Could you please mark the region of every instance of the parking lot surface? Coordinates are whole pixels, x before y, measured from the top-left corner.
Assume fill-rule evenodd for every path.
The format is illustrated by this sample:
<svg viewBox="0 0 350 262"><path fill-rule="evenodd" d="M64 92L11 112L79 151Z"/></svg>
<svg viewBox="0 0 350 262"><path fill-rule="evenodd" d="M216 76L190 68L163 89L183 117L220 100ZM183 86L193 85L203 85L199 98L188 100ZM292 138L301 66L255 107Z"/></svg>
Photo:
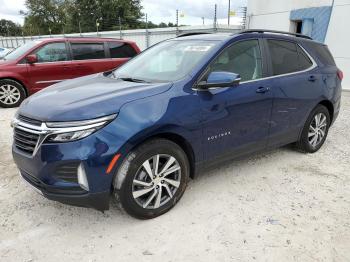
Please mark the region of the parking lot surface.
<svg viewBox="0 0 350 262"><path fill-rule="evenodd" d="M170 212L153 220L143 221L132 218L117 208L113 201L110 210L104 213L89 209L69 206L47 200L27 186L19 176L11 154L12 131L10 127L10 121L16 111L12 109L0 109L0 261L165 261L246 261L350 261L350 93L343 93L341 114L330 131L327 141L321 150L315 154L305 154L297 152L290 146L237 160L208 171L190 183L182 199Z"/></svg>

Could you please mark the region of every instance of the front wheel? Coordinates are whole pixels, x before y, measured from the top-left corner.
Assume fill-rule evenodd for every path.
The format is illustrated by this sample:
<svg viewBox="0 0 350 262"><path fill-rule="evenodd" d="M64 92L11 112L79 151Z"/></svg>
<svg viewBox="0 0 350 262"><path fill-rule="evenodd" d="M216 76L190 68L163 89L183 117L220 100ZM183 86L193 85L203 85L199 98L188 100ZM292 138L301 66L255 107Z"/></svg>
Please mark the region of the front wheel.
<svg viewBox="0 0 350 262"><path fill-rule="evenodd" d="M11 79L3 79L1 80L0 81L0 107L7 108L9 108L18 107L24 99L25 99L26 95L25 91L22 85L16 81Z"/></svg>
<svg viewBox="0 0 350 262"><path fill-rule="evenodd" d="M318 105L311 113L307 121L306 122L302 132L300 140L297 143L297 147L302 151L310 153L313 153L319 150L322 146L326 139L331 122L329 111L326 107L322 105Z"/></svg>
<svg viewBox="0 0 350 262"><path fill-rule="evenodd" d="M114 182L116 197L125 211L136 218L144 219L148 219L156 217L163 214L171 209L178 201L182 196L187 186L189 175L189 165L187 157L183 150L176 144L168 140L162 139L156 139L145 143L130 153L125 159L121 165L115 180L118 180L118 176L125 176L125 179L118 190L117 181Z"/></svg>

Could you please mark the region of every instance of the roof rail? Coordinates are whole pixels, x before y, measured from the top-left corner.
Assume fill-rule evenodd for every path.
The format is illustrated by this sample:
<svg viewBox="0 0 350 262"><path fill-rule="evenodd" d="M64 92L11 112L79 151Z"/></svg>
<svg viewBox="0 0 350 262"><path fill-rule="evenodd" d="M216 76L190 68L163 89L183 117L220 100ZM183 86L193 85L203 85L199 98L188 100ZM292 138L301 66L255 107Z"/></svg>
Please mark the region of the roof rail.
<svg viewBox="0 0 350 262"><path fill-rule="evenodd" d="M208 32L187 32L189 33L184 33L177 36L177 38L182 37L195 35L210 34L212 33Z"/></svg>
<svg viewBox="0 0 350 262"><path fill-rule="evenodd" d="M282 31L273 30L257 29L247 29L249 30L244 30L239 32L238 34L253 33L269 33L282 34L289 35L302 38L313 40L312 38L306 35L301 34L297 33L294 33Z"/></svg>

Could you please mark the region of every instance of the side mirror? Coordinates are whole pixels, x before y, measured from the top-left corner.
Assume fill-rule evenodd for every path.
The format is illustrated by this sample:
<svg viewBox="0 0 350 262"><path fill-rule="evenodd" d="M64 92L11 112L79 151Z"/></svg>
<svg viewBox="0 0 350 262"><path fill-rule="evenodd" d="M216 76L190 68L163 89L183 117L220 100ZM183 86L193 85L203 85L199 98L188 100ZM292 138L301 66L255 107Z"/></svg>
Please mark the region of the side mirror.
<svg viewBox="0 0 350 262"><path fill-rule="evenodd" d="M197 86L202 89L218 88L223 87L228 87L236 85L238 85L241 80L241 79L240 75L235 73L222 71L223 72L211 72L208 77L206 81L201 81Z"/></svg>
<svg viewBox="0 0 350 262"><path fill-rule="evenodd" d="M38 62L38 59L36 54L33 54L26 56L26 60L29 64L33 64Z"/></svg>

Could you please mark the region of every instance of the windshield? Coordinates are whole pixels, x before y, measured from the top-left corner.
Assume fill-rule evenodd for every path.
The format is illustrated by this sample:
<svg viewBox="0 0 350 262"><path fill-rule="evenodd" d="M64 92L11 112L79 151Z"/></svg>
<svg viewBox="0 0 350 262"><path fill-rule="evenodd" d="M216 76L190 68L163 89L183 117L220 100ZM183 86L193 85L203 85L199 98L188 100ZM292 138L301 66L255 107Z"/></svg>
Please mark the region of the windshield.
<svg viewBox="0 0 350 262"><path fill-rule="evenodd" d="M15 60L22 56L23 55L29 50L39 43L41 42L39 41L29 41L14 50L3 58L6 60Z"/></svg>
<svg viewBox="0 0 350 262"><path fill-rule="evenodd" d="M175 81L181 79L190 73L190 72L194 67L218 42L214 41L205 41L187 40L178 41L167 41L159 44L145 51L121 67L114 72L114 77L123 79L127 79L136 81L161 82Z"/></svg>

